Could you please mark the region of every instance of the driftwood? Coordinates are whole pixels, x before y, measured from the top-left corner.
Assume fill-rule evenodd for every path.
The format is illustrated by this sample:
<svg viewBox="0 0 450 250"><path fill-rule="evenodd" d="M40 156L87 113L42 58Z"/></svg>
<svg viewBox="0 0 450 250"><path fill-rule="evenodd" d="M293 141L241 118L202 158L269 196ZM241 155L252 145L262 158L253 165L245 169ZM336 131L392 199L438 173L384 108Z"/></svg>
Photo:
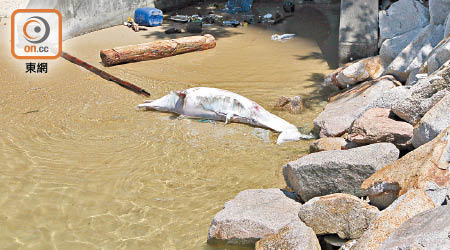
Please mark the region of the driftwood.
<svg viewBox="0 0 450 250"><path fill-rule="evenodd" d="M133 45L104 50L100 51L100 56L104 65L109 66L125 63L157 59L194 51L198 51L210 49L216 46L215 38L211 35L207 34L202 36L194 36L168 40L152 42L143 44Z"/></svg>
<svg viewBox="0 0 450 250"><path fill-rule="evenodd" d="M145 90L137 86L126 81L120 79L110 74L91 65L86 62L79 59L65 52L62 52L61 57L62 57L70 62L71 62L84 68L96 74L106 80L114 82L121 86L134 92L138 94L141 94L147 97L151 95Z"/></svg>

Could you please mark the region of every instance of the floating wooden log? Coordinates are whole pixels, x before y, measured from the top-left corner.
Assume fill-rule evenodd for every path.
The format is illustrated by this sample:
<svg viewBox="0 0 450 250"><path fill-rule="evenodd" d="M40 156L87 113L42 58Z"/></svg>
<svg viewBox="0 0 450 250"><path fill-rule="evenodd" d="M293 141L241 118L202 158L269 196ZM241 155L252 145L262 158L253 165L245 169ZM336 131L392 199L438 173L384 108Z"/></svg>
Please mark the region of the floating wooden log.
<svg viewBox="0 0 450 250"><path fill-rule="evenodd" d="M86 62L75 57L65 52L62 52L61 57L94 73L106 80L114 82L121 86L134 92L138 94L141 94L147 97L151 95L145 90L137 86L126 81L120 79L110 74L91 65Z"/></svg>
<svg viewBox="0 0 450 250"><path fill-rule="evenodd" d="M207 34L202 36L194 36L168 40L151 42L142 44L126 46L103 50L100 51L100 56L104 65L109 66L125 63L134 62L157 59L176 55L189 52L205 50L213 48L217 45L215 39L212 35Z"/></svg>

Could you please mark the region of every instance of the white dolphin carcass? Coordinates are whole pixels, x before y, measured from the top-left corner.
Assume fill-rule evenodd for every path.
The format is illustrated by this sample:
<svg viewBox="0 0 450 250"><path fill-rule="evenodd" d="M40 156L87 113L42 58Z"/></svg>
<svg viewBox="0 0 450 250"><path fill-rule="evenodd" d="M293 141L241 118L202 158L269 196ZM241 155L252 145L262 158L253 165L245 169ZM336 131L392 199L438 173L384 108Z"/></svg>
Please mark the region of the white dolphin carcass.
<svg viewBox="0 0 450 250"><path fill-rule="evenodd" d="M142 109L155 110L175 113L189 117L225 121L226 124L230 122L237 122L249 124L260 127L268 128L280 133L276 143L279 144L290 141L297 141L301 139L312 139L314 136L301 134L295 126L275 115L267 111L260 105L238 94L225 90L215 88L201 87L197 87L175 92L171 92L167 95L159 99L138 105L138 108Z"/></svg>

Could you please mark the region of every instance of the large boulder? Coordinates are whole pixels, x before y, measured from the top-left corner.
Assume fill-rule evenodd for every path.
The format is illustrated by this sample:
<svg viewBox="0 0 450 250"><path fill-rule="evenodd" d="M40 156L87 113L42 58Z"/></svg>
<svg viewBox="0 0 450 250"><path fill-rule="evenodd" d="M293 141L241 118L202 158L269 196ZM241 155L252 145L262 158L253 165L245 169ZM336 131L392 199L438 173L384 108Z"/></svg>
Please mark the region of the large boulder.
<svg viewBox="0 0 450 250"><path fill-rule="evenodd" d="M389 108L397 102L401 100L400 98L385 98L384 94L390 90L401 84L391 76L385 76L372 81L365 82L355 87L335 96L330 99L330 103L326 105L324 109L314 121L315 130L319 132L320 137L338 137L347 132L353 121L359 117L368 109L373 108L377 102L378 107Z"/></svg>
<svg viewBox="0 0 450 250"><path fill-rule="evenodd" d="M437 70L445 63L450 60L450 36L448 37L443 39L433 50L430 54L427 60L427 68L428 74L431 74Z"/></svg>
<svg viewBox="0 0 450 250"><path fill-rule="evenodd" d="M302 98L300 96L290 97L281 96L278 101L275 105L274 107L276 110L287 111L294 114L300 114L301 112L304 108L304 102Z"/></svg>
<svg viewBox="0 0 450 250"><path fill-rule="evenodd" d="M392 111L399 117L413 125L417 124L425 114L450 91L450 62L446 62L440 69L429 76L427 78L418 80L416 84L412 86L408 97L398 102L392 106Z"/></svg>
<svg viewBox="0 0 450 250"><path fill-rule="evenodd" d="M380 56L375 56L356 61L351 63L346 64L328 75L324 80L325 85L334 85L342 89L344 89L361 82L368 80L372 80L378 78L384 71L384 70Z"/></svg>
<svg viewBox="0 0 450 250"><path fill-rule="evenodd" d="M278 250L282 249L291 250L320 250L321 248L318 240L313 230L305 225L301 220L297 218L278 231L276 234L272 234L264 237L256 243L255 250Z"/></svg>
<svg viewBox="0 0 450 250"><path fill-rule="evenodd" d="M413 126L408 123L394 120L389 117L390 113L390 109L376 108L372 108L364 113L361 117L355 120L349 132L348 139L351 141L361 145L383 142L389 142L394 144L400 149L407 149L411 147L411 139L413 135Z"/></svg>
<svg viewBox="0 0 450 250"><path fill-rule="evenodd" d="M412 143L414 147L418 147L432 140L437 136L445 129L450 126L450 93L449 93L432 108L427 112L414 129Z"/></svg>
<svg viewBox="0 0 450 250"><path fill-rule="evenodd" d="M436 45L443 39L444 29L443 25L436 25L430 24L421 30L421 31L414 39L411 43L404 48L385 70L385 74L393 75L398 79L403 82L407 80L410 73L415 70L419 69L426 61L427 57Z"/></svg>
<svg viewBox="0 0 450 250"><path fill-rule="evenodd" d="M450 0L429 0L429 1L430 23L435 24L444 24L448 15L450 12Z"/></svg>
<svg viewBox="0 0 450 250"><path fill-rule="evenodd" d="M293 220L298 218L298 210L302 204L293 199L296 196L292 193L278 189L252 189L240 192L234 199L225 203L224 209L217 213L212 221L208 234L208 243L213 244L220 244L222 243L240 245L253 245L261 238L267 235L276 233L282 228Z"/></svg>
<svg viewBox="0 0 450 250"><path fill-rule="evenodd" d="M405 222L393 233L384 241L379 250L404 249L450 249L450 240L449 236L450 230L450 206L441 206L418 214Z"/></svg>
<svg viewBox="0 0 450 250"><path fill-rule="evenodd" d="M416 189L427 190L430 184L434 183L439 187L445 188L450 187L450 174L449 170L450 164L450 127L449 127L433 140L412 151L393 163L379 170L363 182L361 187L368 191L371 203L379 207L386 206L396 198L409 190ZM375 204L371 201L383 201L383 204Z"/></svg>
<svg viewBox="0 0 450 250"><path fill-rule="evenodd" d="M348 143L344 138L340 137L324 137L326 138L321 138L315 141L310 144L310 153L320 152L322 151L337 150L348 149Z"/></svg>
<svg viewBox="0 0 450 250"><path fill-rule="evenodd" d="M380 50L380 55L382 62L385 67L389 65L400 53L405 47L413 41L423 28L417 28L402 34L389 39L386 39L382 44Z"/></svg>
<svg viewBox="0 0 450 250"><path fill-rule="evenodd" d="M370 225L378 214L379 210L375 207L370 205L366 202L352 195L348 194L337 193L311 199L302 206L299 211L299 217L307 226L312 228L316 234L320 235L331 234L336 234L342 239L358 239Z"/></svg>
<svg viewBox="0 0 450 250"><path fill-rule="evenodd" d="M380 41L382 42L386 39L392 38L396 36L400 35L412 30L426 26L429 22L429 14L428 9L421 4L417 1L413 0L401 0L392 4L388 10L383 10L379 12Z"/></svg>
<svg viewBox="0 0 450 250"><path fill-rule="evenodd" d="M424 211L434 208L434 204L432 201L423 190L411 190L399 198L387 208L379 213L377 217L371 225L350 249L353 250L357 250L378 249L387 238L407 220Z"/></svg>
<svg viewBox="0 0 450 250"><path fill-rule="evenodd" d="M283 167L283 174L288 187L295 191L299 195L304 202L316 197L334 193L347 193L360 197L366 194L360 187L362 182L376 171L398 159L399 155L399 151L392 143L378 143L370 145L347 150L336 150L319 152L307 155L295 161L290 162Z"/></svg>

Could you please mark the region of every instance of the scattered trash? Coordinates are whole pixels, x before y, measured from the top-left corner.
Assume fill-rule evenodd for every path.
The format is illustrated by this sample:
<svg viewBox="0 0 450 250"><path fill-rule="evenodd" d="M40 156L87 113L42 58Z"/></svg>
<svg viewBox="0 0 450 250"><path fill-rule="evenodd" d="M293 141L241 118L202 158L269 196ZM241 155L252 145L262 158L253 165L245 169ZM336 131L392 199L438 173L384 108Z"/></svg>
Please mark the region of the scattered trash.
<svg viewBox="0 0 450 250"><path fill-rule="evenodd" d="M130 16L128 19L128 22L125 22L124 25L125 26L132 28L135 32L137 32L141 30L147 30L146 28L142 27L140 27Z"/></svg>
<svg viewBox="0 0 450 250"><path fill-rule="evenodd" d="M266 19L271 19L273 17L272 14L268 13L269 14L264 15L263 18Z"/></svg>
<svg viewBox="0 0 450 250"><path fill-rule="evenodd" d="M244 22L249 24L253 24L255 23L255 19L254 15L242 15L243 21Z"/></svg>
<svg viewBox="0 0 450 250"><path fill-rule="evenodd" d="M225 26L236 27L240 25L240 22L236 20L232 20L234 21L224 21L223 24Z"/></svg>
<svg viewBox="0 0 450 250"><path fill-rule="evenodd" d="M283 10L287 13L291 13L295 11L295 3L293 1L289 0L283 3Z"/></svg>
<svg viewBox="0 0 450 250"><path fill-rule="evenodd" d="M163 13L160 9L149 7L145 7L147 8L139 8L135 10L134 17L135 21L138 25L147 26L158 26L162 25L163 19Z"/></svg>
<svg viewBox="0 0 450 250"><path fill-rule="evenodd" d="M235 14L237 12L246 12L250 11L252 4L253 0L228 0L225 11L231 14Z"/></svg>
<svg viewBox="0 0 450 250"><path fill-rule="evenodd" d="M175 22L183 23L185 23L189 22L190 18L189 16L185 15L174 15L176 16L172 16L168 19Z"/></svg>
<svg viewBox="0 0 450 250"><path fill-rule="evenodd" d="M271 40L278 41L285 41L291 39L296 35L294 34L283 34L281 35L275 34L271 36Z"/></svg>
<svg viewBox="0 0 450 250"><path fill-rule="evenodd" d="M171 34L182 33L182 30L181 30L177 28L171 28L167 30L166 29L165 34Z"/></svg>
<svg viewBox="0 0 450 250"><path fill-rule="evenodd" d="M189 22L187 25L186 30L191 33L201 33L202 31L202 23L200 22Z"/></svg>

